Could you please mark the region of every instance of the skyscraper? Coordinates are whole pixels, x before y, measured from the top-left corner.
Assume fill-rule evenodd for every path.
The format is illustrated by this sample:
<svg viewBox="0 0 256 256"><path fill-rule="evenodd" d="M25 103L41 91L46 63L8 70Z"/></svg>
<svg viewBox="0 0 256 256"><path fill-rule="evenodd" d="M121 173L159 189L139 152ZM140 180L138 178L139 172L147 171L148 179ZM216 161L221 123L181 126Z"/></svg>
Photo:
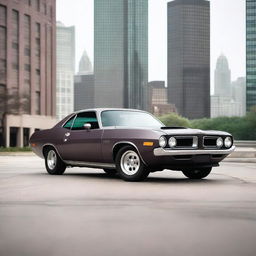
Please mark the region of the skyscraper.
<svg viewBox="0 0 256 256"><path fill-rule="evenodd" d="M246 81L245 77L239 77L237 80L232 82L232 97L234 101L239 103L240 105L240 115L242 116L246 115Z"/></svg>
<svg viewBox="0 0 256 256"><path fill-rule="evenodd" d="M94 63L95 85L95 107L124 107L146 109L147 105L146 91L148 79L148 0L94 0Z"/></svg>
<svg viewBox="0 0 256 256"><path fill-rule="evenodd" d="M84 50L83 54L79 62L79 70L78 74L82 75L83 74L92 74L93 72L93 70L91 62L88 56L86 51Z"/></svg>
<svg viewBox="0 0 256 256"><path fill-rule="evenodd" d="M214 83L215 86L214 91L214 95L211 96L211 117L228 116L241 116L245 115L245 84L243 78L239 78L237 81L231 83L231 73L227 59L222 53L217 60L215 72L215 76Z"/></svg>
<svg viewBox="0 0 256 256"><path fill-rule="evenodd" d="M33 1L0 0L0 98L0 127L3 122L4 124L0 129L0 144L8 146L27 146L29 136L33 133L35 129L45 129L50 127L56 122L55 117L55 113L56 105L55 101L56 95L55 84L56 74L55 51L55 4L55 0Z"/></svg>
<svg viewBox="0 0 256 256"><path fill-rule="evenodd" d="M209 1L201 0L177 0L168 2L168 8L167 12L168 18L168 101L176 106L178 113L190 119L206 117L210 117L210 5Z"/></svg>
<svg viewBox="0 0 256 256"><path fill-rule="evenodd" d="M228 61L226 57L222 54L217 60L215 72L214 87L214 95L216 96L220 96L231 97L231 70L230 72Z"/></svg>
<svg viewBox="0 0 256 256"><path fill-rule="evenodd" d="M91 63L86 51L84 51L79 63L79 70L77 74L74 78L74 109L75 111L83 109L92 108L94 108L94 76Z"/></svg>
<svg viewBox="0 0 256 256"><path fill-rule="evenodd" d="M254 0L246 0L246 111L250 111L251 107L256 106L256 28L256 1Z"/></svg>
<svg viewBox="0 0 256 256"><path fill-rule="evenodd" d="M56 89L57 91L56 96L57 96L56 100L57 106L56 110L57 118L61 119L73 112L74 108L74 104L73 100L74 94L74 85L75 63L75 30L74 26L68 27L64 26L61 22L57 22L56 35L57 33L56 40L56 49L57 55L56 53L57 73Z"/></svg>

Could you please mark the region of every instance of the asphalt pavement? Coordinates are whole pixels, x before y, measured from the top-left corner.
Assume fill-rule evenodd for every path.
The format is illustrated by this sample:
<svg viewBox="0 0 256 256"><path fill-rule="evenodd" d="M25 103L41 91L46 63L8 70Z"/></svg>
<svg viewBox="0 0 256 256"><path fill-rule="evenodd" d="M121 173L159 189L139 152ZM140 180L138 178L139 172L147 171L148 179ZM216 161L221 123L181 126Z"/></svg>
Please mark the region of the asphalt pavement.
<svg viewBox="0 0 256 256"><path fill-rule="evenodd" d="M117 255L178 256L206 256L210 255L219 256L256 256L256 163L241 163L223 162L220 167L214 169L208 178L200 181L191 181L178 172L166 171L151 174L144 182L136 183L125 182L116 176L110 177L101 170L85 168L68 168L63 176L53 176L46 174L43 160L35 156L0 156L0 256L16 255L21 256L60 256L80 255L89 256L100 255L113 256Z"/></svg>

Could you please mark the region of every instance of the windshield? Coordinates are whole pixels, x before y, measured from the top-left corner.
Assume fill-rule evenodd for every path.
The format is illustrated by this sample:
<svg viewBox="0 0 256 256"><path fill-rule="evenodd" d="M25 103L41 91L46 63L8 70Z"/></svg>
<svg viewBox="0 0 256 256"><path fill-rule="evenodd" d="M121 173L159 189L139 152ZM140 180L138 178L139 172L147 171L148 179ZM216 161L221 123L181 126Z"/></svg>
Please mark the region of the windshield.
<svg viewBox="0 0 256 256"><path fill-rule="evenodd" d="M161 122L148 113L136 111L132 111L114 110L111 110L107 111L103 111L101 114L101 118L103 127L112 126L120 126L139 127L159 128L163 126L164 126Z"/></svg>

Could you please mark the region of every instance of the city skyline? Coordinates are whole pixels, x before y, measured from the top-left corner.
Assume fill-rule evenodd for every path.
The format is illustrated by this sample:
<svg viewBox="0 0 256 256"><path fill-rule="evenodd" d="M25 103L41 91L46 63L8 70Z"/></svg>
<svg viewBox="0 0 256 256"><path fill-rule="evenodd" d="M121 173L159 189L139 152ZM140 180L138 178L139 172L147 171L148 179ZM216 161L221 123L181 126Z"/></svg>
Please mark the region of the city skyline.
<svg viewBox="0 0 256 256"><path fill-rule="evenodd" d="M221 53L225 54L229 60L230 66L232 73L232 80L236 80L238 77L245 76L245 2L242 0L210 0L211 8L211 94L213 94L214 82L214 69L217 59ZM149 0L149 81L156 80L162 80L167 81L167 0L155 1L157 0ZM80 59L85 48L92 63L93 61L93 23L94 19L93 10L93 0L76 0L73 4L73 8L77 15L75 16L69 11L70 7L69 1L65 0L57 0L57 20L61 21L66 25L75 25L77 33L76 44L77 51L76 60ZM75 67L78 71L78 60ZM230 17L227 20L227 11Z"/></svg>

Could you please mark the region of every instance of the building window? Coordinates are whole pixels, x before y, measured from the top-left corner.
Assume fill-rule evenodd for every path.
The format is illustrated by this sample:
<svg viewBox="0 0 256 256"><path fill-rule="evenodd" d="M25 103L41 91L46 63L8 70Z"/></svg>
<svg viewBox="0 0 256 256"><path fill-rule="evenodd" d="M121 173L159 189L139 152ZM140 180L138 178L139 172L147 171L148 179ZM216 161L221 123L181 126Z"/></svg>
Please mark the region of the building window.
<svg viewBox="0 0 256 256"><path fill-rule="evenodd" d="M6 26L6 7L1 5L0 6L0 25L5 26Z"/></svg>
<svg viewBox="0 0 256 256"><path fill-rule="evenodd" d="M35 7L38 12L40 12L40 0L36 0L36 7Z"/></svg>
<svg viewBox="0 0 256 256"><path fill-rule="evenodd" d="M40 115L40 92L36 92L36 94L35 101L36 99L35 106L35 111L37 115Z"/></svg>
<svg viewBox="0 0 256 256"><path fill-rule="evenodd" d="M47 7L46 3L43 4L44 10L44 14L47 15Z"/></svg>
<svg viewBox="0 0 256 256"><path fill-rule="evenodd" d="M24 55L26 56L30 56L30 49L29 48L25 48L24 51Z"/></svg>
<svg viewBox="0 0 256 256"><path fill-rule="evenodd" d="M6 80L6 59L0 59L0 82L5 82Z"/></svg>
<svg viewBox="0 0 256 256"><path fill-rule="evenodd" d="M14 42L12 42L12 48L14 49L18 49L18 43Z"/></svg>
<svg viewBox="0 0 256 256"><path fill-rule="evenodd" d="M17 63L12 63L12 66L13 70L18 70L19 68Z"/></svg>
<svg viewBox="0 0 256 256"><path fill-rule="evenodd" d="M25 64L24 67L25 70L30 72L30 68L31 68L29 64Z"/></svg>
<svg viewBox="0 0 256 256"><path fill-rule="evenodd" d="M36 38L40 38L40 23L36 23L36 28L35 26L36 34Z"/></svg>

